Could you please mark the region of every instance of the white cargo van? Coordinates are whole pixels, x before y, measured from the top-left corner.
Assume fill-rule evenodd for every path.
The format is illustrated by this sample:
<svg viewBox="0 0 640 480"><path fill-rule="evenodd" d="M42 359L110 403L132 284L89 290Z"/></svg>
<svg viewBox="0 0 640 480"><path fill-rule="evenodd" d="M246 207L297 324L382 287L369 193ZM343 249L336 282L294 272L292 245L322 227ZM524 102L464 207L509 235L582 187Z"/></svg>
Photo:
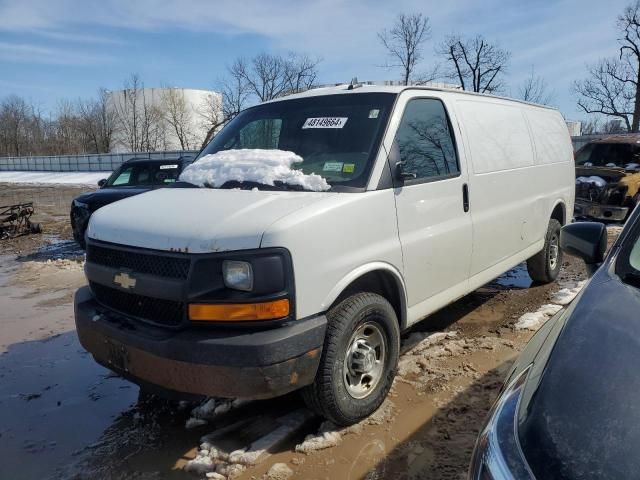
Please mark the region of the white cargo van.
<svg viewBox="0 0 640 480"><path fill-rule="evenodd" d="M90 285L77 291L75 302L77 330L81 343L101 363L146 388L220 397L269 398L301 388L309 407L338 424L352 424L374 411L386 397L396 372L401 332L525 260L533 281L552 282L560 271L559 228L569 220L574 206L574 162L568 130L558 110L502 98L434 88L354 86L314 90L245 109L212 140L175 186L110 204L94 214L88 227L86 273Z"/></svg>

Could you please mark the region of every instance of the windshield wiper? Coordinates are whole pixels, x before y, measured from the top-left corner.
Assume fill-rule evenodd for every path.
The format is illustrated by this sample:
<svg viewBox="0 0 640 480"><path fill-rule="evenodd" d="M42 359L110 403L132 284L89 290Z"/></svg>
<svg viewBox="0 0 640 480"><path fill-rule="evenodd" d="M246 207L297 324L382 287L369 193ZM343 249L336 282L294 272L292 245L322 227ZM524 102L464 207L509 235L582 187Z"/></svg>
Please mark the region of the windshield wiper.
<svg viewBox="0 0 640 480"><path fill-rule="evenodd" d="M259 190L272 191L312 191L300 185L290 184L280 181L275 181L273 186L264 183L252 181L245 181L243 182L235 180L231 180L226 182L219 187L215 187L208 185L204 185L208 188L233 189L237 188L245 190L250 190L257 187Z"/></svg>

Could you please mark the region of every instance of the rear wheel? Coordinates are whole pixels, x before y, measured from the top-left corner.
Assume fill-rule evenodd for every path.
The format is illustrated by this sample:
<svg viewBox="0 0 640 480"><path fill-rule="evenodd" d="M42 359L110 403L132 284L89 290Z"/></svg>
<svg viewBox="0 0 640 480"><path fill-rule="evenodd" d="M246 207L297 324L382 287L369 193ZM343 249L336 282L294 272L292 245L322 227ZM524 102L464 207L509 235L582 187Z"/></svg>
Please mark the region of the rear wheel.
<svg viewBox="0 0 640 480"><path fill-rule="evenodd" d="M530 276L534 281L542 283L552 283L557 277L561 268L563 256L559 241L561 225L559 221L555 219L550 219L545 238L544 248L537 254L527 260L527 269Z"/></svg>
<svg viewBox="0 0 640 480"><path fill-rule="evenodd" d="M399 339L400 335L397 318L393 308L386 299L379 295L370 293L358 293L344 300L328 312L328 327L321 359L314 383L302 390L302 395L309 408L338 425L351 425L366 417L377 410L384 400L390 389L396 372L399 353Z"/></svg>

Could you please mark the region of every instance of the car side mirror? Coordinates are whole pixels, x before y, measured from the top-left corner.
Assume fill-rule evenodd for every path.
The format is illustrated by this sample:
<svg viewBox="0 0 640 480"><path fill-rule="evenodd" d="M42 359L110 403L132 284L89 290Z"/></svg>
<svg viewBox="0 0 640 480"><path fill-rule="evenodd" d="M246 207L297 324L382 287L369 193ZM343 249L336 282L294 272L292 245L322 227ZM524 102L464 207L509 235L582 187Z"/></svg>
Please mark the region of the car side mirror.
<svg viewBox="0 0 640 480"><path fill-rule="evenodd" d="M405 170L406 162L402 161L398 161L395 165L395 174L397 179L401 181L411 180L417 178L416 172L410 172Z"/></svg>
<svg viewBox="0 0 640 480"><path fill-rule="evenodd" d="M102 179L97 182L99 183L97 183L100 188L104 187L107 183L107 179Z"/></svg>
<svg viewBox="0 0 640 480"><path fill-rule="evenodd" d="M602 223L596 222L579 222L564 226L561 230L560 235L560 247L567 253L579 257L584 261L591 272L595 270L604 260L608 241L606 226Z"/></svg>

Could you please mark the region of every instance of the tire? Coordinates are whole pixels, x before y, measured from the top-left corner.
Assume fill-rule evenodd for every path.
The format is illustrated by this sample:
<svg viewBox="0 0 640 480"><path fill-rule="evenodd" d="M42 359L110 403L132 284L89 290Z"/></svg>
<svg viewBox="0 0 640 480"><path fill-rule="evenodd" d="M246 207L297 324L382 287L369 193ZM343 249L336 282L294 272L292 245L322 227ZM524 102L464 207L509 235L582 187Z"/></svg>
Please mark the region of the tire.
<svg viewBox="0 0 640 480"><path fill-rule="evenodd" d="M396 314L389 302L381 296L373 293L358 293L347 298L330 310L327 315L328 325L321 359L314 383L302 389L302 395L308 407L313 411L340 426L351 425L367 417L378 409L386 397L392 385L396 373L399 354L400 331Z"/></svg>
<svg viewBox="0 0 640 480"><path fill-rule="evenodd" d="M555 281L560 271L562 265L563 253L559 246L559 241L561 225L559 221L555 219L550 219L545 237L545 241L544 248L534 256L527 260L527 268L529 275L534 282L542 283L546 284Z"/></svg>

